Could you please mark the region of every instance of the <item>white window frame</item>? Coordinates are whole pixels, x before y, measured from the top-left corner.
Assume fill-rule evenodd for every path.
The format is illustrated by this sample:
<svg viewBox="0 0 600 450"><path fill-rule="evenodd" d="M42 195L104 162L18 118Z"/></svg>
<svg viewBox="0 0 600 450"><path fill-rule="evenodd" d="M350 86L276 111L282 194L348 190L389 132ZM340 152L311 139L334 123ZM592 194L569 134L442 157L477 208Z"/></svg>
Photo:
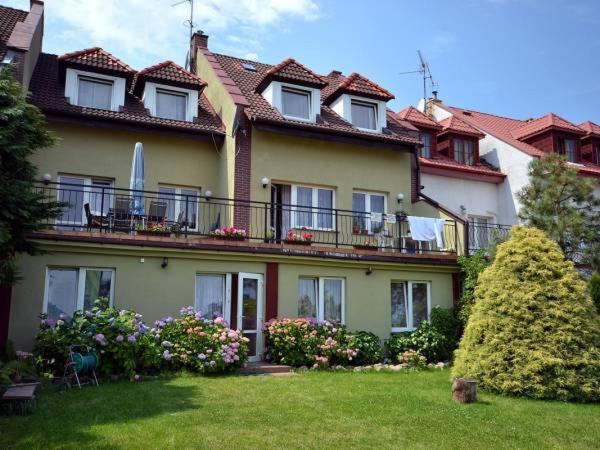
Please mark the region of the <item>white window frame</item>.
<svg viewBox="0 0 600 450"><path fill-rule="evenodd" d="M375 122L375 128L369 128L359 127L353 124L352 112L350 112L350 122L358 129L362 131L375 132L379 131L378 118L379 115L378 110L378 106L377 102L367 101L355 99L351 99L350 106L350 111L352 111L352 104L362 106L369 108L371 108L374 110Z"/></svg>
<svg viewBox="0 0 600 450"><path fill-rule="evenodd" d="M333 231L335 228L335 215L332 213L335 208L336 200L335 189L329 187L309 185L293 184L291 186L291 202L292 206L291 211L291 228L297 229L304 228L317 231ZM297 188L308 188L312 189L312 203L311 207L315 210L312 213L313 217L312 221L313 225L309 227L297 223L297 214L308 213L306 212L297 212L298 208L307 208L305 207L300 207L297 203ZM331 217L332 227L329 228L325 227L318 227L318 214L323 214L322 209L315 209L313 208L318 208L318 191L319 189L331 191L332 195Z"/></svg>
<svg viewBox="0 0 600 450"><path fill-rule="evenodd" d="M57 270L74 270L78 271L77 278L77 301L75 311L82 310L84 306L85 288L86 273L88 270L93 271L102 271L111 272L111 286L109 296L109 306L112 307L114 303L114 294L116 279L116 268L95 267L57 266L47 266L45 274L45 283L42 313L47 314L48 303L49 299L49 277L50 271Z"/></svg>
<svg viewBox="0 0 600 450"><path fill-rule="evenodd" d="M387 215L388 207L388 194L384 193L371 191L353 190L352 194L361 194L365 195L365 214L370 214L374 211L371 210L371 196L376 196L384 198L384 211L382 214L382 219L381 221L382 227L385 227L385 216ZM373 225L371 221L370 217L366 217L366 222L368 234L371 235L373 234Z"/></svg>
<svg viewBox="0 0 600 450"><path fill-rule="evenodd" d="M331 105L331 109L352 125L351 102L356 101L363 103L372 104L376 105L376 129L368 129L356 127L359 130L372 133L381 133L383 129L387 126L387 107L385 101L375 100L369 98L346 94L341 94Z"/></svg>
<svg viewBox="0 0 600 450"><path fill-rule="evenodd" d="M278 110L282 115L282 116L291 120L315 123L316 122L316 118L320 111L320 98L321 92L319 88L314 88L278 81L272 81L261 94L267 101L272 106ZM309 108L309 119L292 116L287 116L283 114L282 101L282 89L284 88L309 93L310 97Z"/></svg>
<svg viewBox="0 0 600 450"><path fill-rule="evenodd" d="M86 71L76 69L66 68L65 91L65 96L70 104L79 106L79 81L80 77L95 79L101 82L112 82L111 111L119 111L121 107L123 107L125 102L126 78L112 76L104 74Z"/></svg>
<svg viewBox="0 0 600 450"><path fill-rule="evenodd" d="M281 88L281 111L284 117L295 120L309 121L312 116L312 106L311 108L312 100L312 94L311 90L301 89L295 87L283 86ZM283 101L284 96L283 95L284 91L295 93L301 95L306 95L308 103L308 117L301 117L283 113L284 108Z"/></svg>
<svg viewBox="0 0 600 450"><path fill-rule="evenodd" d="M231 325L231 303L232 275L231 273L211 272L198 272L195 274L194 295L194 306L197 312L200 309L199 306L198 300L196 296L198 281L198 277L205 276L224 276L224 293L223 316L224 320Z"/></svg>
<svg viewBox="0 0 600 450"><path fill-rule="evenodd" d="M78 178L83 179L83 189L82 210L81 221L77 221L71 220L61 221L59 216L56 220L56 223L60 224L75 225L82 225L88 222L83 208L86 203L90 203L90 209L91 207L90 195L92 192L92 183L95 181L107 182L109 185L106 190L105 196L107 196L109 200L108 205L105 206L107 210L113 207L113 203L115 195L114 190L114 180L109 178L70 174L59 174L57 178L57 201L60 201L61 186L63 178ZM101 211L91 210L89 211L95 215L103 215ZM69 186L65 186L65 190L69 188Z"/></svg>
<svg viewBox="0 0 600 450"><path fill-rule="evenodd" d="M415 329L413 322L413 299L412 288L413 284L427 284L427 319L429 322L432 308L431 305L431 281L399 280L392 280L390 284L390 290L392 283L403 283L405 287L405 293L407 300L407 305L408 309L406 313L407 317L407 327L391 327L391 332L394 333L410 331L414 331ZM391 291L390 293L390 308L391 306ZM390 318L391 320L391 313Z"/></svg>
<svg viewBox="0 0 600 450"><path fill-rule="evenodd" d="M192 187L170 185L166 184L159 184L158 189L158 199L162 199L164 198L168 201L175 201L175 216L173 220L175 224L181 210L182 204L185 208L185 201L182 197L186 194L182 194L183 190L196 191L196 218L195 227L188 226L188 231L196 231L199 227L199 223L200 189ZM174 189L176 193L172 194L168 194L162 193L160 191L161 188L170 189ZM162 196L174 195L174 198L172 200L167 197ZM188 212L193 212L192 210L188 210Z"/></svg>
<svg viewBox="0 0 600 450"><path fill-rule="evenodd" d="M298 281L302 279L309 280L317 280L317 306L316 304L317 315L316 320L320 322L325 320L325 310L324 285L326 280L330 280L341 281L341 323L346 324L346 282L345 278L339 277L326 277L304 276L299 276Z"/></svg>
<svg viewBox="0 0 600 450"><path fill-rule="evenodd" d="M159 117L157 114L157 90L170 91L174 93L187 95L187 99L186 116L185 121L191 122L198 114L198 101L199 95L197 90L188 89L179 87L162 84L151 82L145 82L144 91L142 99L145 107L147 108L152 116ZM168 120L176 120L174 119L165 119Z"/></svg>
<svg viewBox="0 0 600 450"><path fill-rule="evenodd" d="M156 88L155 97L156 102L155 109L157 117L158 117L170 120L181 120L179 119L175 119L158 115L158 94L169 95L183 97L185 100L184 112L185 118L184 120L188 120L189 100L189 94L186 92L181 92L171 89Z"/></svg>

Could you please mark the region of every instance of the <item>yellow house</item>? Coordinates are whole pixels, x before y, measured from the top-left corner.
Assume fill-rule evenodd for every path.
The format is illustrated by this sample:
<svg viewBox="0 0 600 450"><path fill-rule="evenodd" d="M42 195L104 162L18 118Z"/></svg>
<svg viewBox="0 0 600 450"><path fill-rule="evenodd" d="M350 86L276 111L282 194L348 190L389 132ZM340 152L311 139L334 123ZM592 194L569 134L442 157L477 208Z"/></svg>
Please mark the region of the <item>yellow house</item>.
<svg viewBox="0 0 600 450"><path fill-rule="evenodd" d="M451 308L457 293L457 258L464 246L462 222L420 192L417 152L420 147L417 130L388 111L386 104L394 95L358 73L347 76L335 71L323 77L291 58L274 66L211 53L207 36L194 34L191 73L169 60L138 72L99 47L56 56L40 52L29 84L31 99L47 115L49 126L61 140L56 147L40 153L35 160L40 178L39 190L50 199L65 202L62 215L32 236L47 253L40 256L20 256L18 263L23 280L13 288L7 335L20 348L31 347L42 312L54 318L88 307L97 296L107 296L114 307L135 309L149 322L178 313L181 306L192 305L206 314L219 314L250 337L252 358L259 359L263 353L262 324L271 318L303 316L344 323L352 330L371 330L384 339L394 332L413 329L437 306ZM143 189L139 188L140 177L131 175L135 148L143 147ZM416 234L430 233L433 225L435 238L417 239Z"/></svg>

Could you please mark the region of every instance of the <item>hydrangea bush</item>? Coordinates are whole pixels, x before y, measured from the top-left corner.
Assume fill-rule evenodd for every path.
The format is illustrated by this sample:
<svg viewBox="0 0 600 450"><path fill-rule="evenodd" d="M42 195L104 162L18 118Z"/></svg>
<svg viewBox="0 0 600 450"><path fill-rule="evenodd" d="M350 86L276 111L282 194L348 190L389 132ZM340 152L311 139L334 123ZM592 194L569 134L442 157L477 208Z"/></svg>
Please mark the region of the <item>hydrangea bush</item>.
<svg viewBox="0 0 600 450"><path fill-rule="evenodd" d="M155 339L159 345L164 366L174 370L185 369L202 373L224 373L233 371L241 367L247 359L248 349L248 338L242 336L241 331L230 329L222 317L217 317L213 320L203 318L201 313L190 306L181 309L181 317L177 319L170 317L157 321L152 331Z"/></svg>
<svg viewBox="0 0 600 450"><path fill-rule="evenodd" d="M343 325L326 321L320 322L305 318L291 319L285 318L283 319L274 319L266 323L264 327L267 345L267 358L273 362L297 367L306 366L317 368L324 368L333 365L353 364L360 350L351 346L351 336Z"/></svg>

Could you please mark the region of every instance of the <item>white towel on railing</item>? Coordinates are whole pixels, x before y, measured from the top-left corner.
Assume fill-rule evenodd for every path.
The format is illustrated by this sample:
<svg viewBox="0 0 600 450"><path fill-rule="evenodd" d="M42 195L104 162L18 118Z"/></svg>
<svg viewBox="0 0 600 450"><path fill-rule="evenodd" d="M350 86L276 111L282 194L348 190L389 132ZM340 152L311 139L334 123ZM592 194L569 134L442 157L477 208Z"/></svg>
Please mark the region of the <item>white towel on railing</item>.
<svg viewBox="0 0 600 450"><path fill-rule="evenodd" d="M412 239L416 241L429 241L436 240L438 248L444 248L443 235L443 230L445 222L445 219L428 218L424 217L407 216Z"/></svg>

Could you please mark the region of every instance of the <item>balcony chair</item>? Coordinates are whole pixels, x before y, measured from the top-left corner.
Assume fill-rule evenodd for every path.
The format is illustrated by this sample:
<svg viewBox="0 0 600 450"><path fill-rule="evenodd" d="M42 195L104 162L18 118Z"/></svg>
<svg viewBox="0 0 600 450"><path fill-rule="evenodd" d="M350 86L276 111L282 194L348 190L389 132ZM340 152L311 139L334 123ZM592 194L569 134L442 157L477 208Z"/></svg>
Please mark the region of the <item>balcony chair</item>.
<svg viewBox="0 0 600 450"><path fill-rule="evenodd" d="M84 203L84 210L87 221L87 231L91 231L93 228L108 229L110 224L109 221L109 217L101 215L96 215L92 214L91 209L89 203Z"/></svg>
<svg viewBox="0 0 600 450"><path fill-rule="evenodd" d="M131 198L127 196L117 196L115 199L115 206L109 214L109 217L111 221L110 228L114 231L121 231L128 232L133 229L133 216L131 213Z"/></svg>
<svg viewBox="0 0 600 450"><path fill-rule="evenodd" d="M155 200L151 200L148 210L148 214L146 218L147 223L158 224L162 224L166 221L167 209L167 202Z"/></svg>

